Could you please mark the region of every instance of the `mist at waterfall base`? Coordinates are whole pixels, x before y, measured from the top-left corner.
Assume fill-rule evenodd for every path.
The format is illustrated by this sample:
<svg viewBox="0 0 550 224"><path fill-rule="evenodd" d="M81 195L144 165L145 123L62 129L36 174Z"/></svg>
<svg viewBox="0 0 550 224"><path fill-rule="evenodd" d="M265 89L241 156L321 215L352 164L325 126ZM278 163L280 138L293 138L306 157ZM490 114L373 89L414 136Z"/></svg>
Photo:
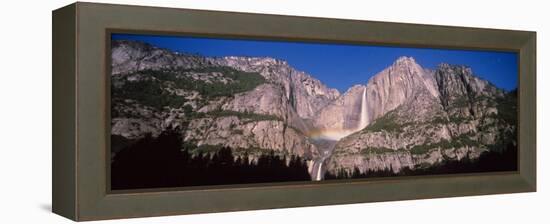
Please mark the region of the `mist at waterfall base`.
<svg viewBox="0 0 550 224"><path fill-rule="evenodd" d="M321 157L314 162L312 170L312 180L319 181L324 180L324 174L323 165L328 157L332 152L336 144L340 139L363 129L368 125L368 120L366 96L366 86L363 91L360 103L361 103L360 107L361 109L359 115L359 122L355 128L347 129L324 129L314 130L306 134L313 140L312 142L317 146L320 153Z"/></svg>
<svg viewBox="0 0 550 224"><path fill-rule="evenodd" d="M361 103L359 116L359 122L355 128L345 129L319 129L313 130L305 134L314 139L324 139L328 140L337 141L342 138L361 130L368 125L368 114L366 98L366 86L363 91L360 103Z"/></svg>

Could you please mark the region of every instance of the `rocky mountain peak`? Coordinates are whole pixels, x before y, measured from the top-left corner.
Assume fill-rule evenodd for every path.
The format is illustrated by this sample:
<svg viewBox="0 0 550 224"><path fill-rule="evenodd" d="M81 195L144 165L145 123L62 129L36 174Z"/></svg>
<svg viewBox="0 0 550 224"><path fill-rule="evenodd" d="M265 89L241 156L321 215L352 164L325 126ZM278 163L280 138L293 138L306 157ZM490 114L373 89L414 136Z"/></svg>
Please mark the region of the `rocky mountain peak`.
<svg viewBox="0 0 550 224"><path fill-rule="evenodd" d="M446 63L440 63L437 68L438 70L445 71L454 71L458 73L463 73L467 75L472 75L472 70L470 67L462 65L454 65Z"/></svg>
<svg viewBox="0 0 550 224"><path fill-rule="evenodd" d="M415 65L417 64L414 58L409 56L400 56L393 64L393 66L404 66Z"/></svg>
<svg viewBox="0 0 550 224"><path fill-rule="evenodd" d="M222 60L226 60L233 63L242 64L244 63L257 66L260 65L264 66L283 65L287 65L288 63L284 60L282 60L270 57L256 57L236 56L227 56L222 58L224 59Z"/></svg>
<svg viewBox="0 0 550 224"><path fill-rule="evenodd" d="M181 53L176 53L169 50L156 47L144 42L123 40L115 40L111 42L111 68L112 74L124 74L146 70L155 70L166 69L183 68L202 67L208 65L208 62L202 57L196 55Z"/></svg>
<svg viewBox="0 0 550 224"><path fill-rule="evenodd" d="M113 40L111 44L112 48L118 48L122 47L128 49L145 51L149 51L155 48L151 45L146 43L134 41L124 40Z"/></svg>
<svg viewBox="0 0 550 224"><path fill-rule="evenodd" d="M401 105L408 100L415 98L423 93L429 97L436 99L438 94L433 75L424 69L411 57L399 57L393 64L382 71L371 77L366 85L362 84L355 85L350 88L336 100L319 112L315 118L314 127L325 130L332 130L336 129L346 131L346 133L363 128L371 122Z"/></svg>
<svg viewBox="0 0 550 224"><path fill-rule="evenodd" d="M459 65L452 65L445 63L439 65L434 74L435 79L439 90L442 96L442 100L446 101L452 98L467 96L471 98L479 96L486 96L491 95L502 96L503 92L495 86L487 81L479 78L475 76L470 67Z"/></svg>
<svg viewBox="0 0 550 224"><path fill-rule="evenodd" d="M424 69L417 63L413 57L402 56L397 59L392 65L387 68L389 75L406 76L418 76L418 75L422 76L424 72Z"/></svg>
<svg viewBox="0 0 550 224"><path fill-rule="evenodd" d="M340 94L336 89L330 88L325 85L319 80L304 72L296 70L285 61L270 57L225 56L223 57L209 57L181 52L174 52L168 49L159 48L143 42L123 40L113 40L111 47L111 51L112 61L111 66L112 74L125 74L134 73L146 70L152 70L156 71L163 70L198 69L222 67L228 67L240 71L259 74L269 82L282 88L284 96L301 118L310 118L330 102L337 98ZM205 74L197 73L196 76L201 76L202 79Z"/></svg>
<svg viewBox="0 0 550 224"><path fill-rule="evenodd" d="M427 89L433 97L437 97L438 93L435 80L431 71L426 69L419 65L413 57L401 56L388 67L369 79L368 85L379 85L388 92L389 88L400 88L400 91L405 91L411 94L413 90L423 89Z"/></svg>
<svg viewBox="0 0 550 224"><path fill-rule="evenodd" d="M515 113L515 99L489 82L478 77L470 67L443 63L433 71L421 68L410 57L401 57L389 67L372 77L367 86L367 113L369 117L369 125L361 131L353 133L339 140L335 147L330 161L327 167L328 171L334 174L349 172L355 169L362 173L391 168L395 171L405 167L413 170L422 164L435 164L445 160L477 159L483 153L496 148L502 151L503 143L511 144L515 132L514 118L507 118L507 114Z"/></svg>
<svg viewBox="0 0 550 224"><path fill-rule="evenodd" d="M308 74L302 71L297 70L288 64L286 61L269 57L250 57L228 56L214 62L214 64L231 67L241 71L255 72L262 75L268 81L281 86L284 90L285 96L301 118L311 118L322 108L341 95L338 90L328 87L319 80Z"/></svg>

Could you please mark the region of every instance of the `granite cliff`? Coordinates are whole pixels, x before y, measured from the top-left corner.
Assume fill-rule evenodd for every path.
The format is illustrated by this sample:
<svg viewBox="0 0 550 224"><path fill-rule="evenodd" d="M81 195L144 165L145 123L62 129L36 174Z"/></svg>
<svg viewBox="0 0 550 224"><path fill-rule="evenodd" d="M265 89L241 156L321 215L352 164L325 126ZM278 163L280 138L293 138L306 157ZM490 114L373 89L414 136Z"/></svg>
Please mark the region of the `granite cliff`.
<svg viewBox="0 0 550 224"><path fill-rule="evenodd" d="M367 83L359 83L341 94L338 90L330 88L311 75L295 69L285 61L267 57L208 57L172 51L133 41L112 41L111 83L112 87L112 134L118 146L113 148L113 153L124 146L149 134L155 136L167 128L179 128L187 148L195 153L210 153L222 146L232 148L235 156L247 156L253 161L263 154L272 151L284 156L299 156L307 161L312 179L321 180L326 173L338 176L354 171L365 172L391 169L394 173L404 168L412 169L430 166L445 160L475 159L485 151L498 150L507 144L515 144L516 116L515 92L507 92L476 76L470 68L458 65L441 64L434 70L425 69L410 57L401 57L388 67L370 78Z"/></svg>

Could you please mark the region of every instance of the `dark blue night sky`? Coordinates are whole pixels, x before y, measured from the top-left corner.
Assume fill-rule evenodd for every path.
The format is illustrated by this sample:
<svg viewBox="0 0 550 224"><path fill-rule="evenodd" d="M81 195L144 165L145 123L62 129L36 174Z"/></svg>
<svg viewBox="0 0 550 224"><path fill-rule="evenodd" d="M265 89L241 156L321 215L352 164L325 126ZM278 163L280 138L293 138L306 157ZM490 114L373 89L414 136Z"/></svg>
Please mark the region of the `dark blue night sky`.
<svg viewBox="0 0 550 224"><path fill-rule="evenodd" d="M266 56L284 60L297 69L308 73L320 80L328 86L343 92L353 85L367 82L369 78L389 66L400 56L412 56L422 67L433 69L440 63L456 64L469 66L477 76L481 77L508 91L517 87L517 75L518 69L516 53L510 52L451 50L420 48L389 47L362 45L352 45L274 41L264 41L186 37L141 35L113 34L112 40L135 40L145 42L161 48L166 48L178 52L195 53L205 56Z"/></svg>

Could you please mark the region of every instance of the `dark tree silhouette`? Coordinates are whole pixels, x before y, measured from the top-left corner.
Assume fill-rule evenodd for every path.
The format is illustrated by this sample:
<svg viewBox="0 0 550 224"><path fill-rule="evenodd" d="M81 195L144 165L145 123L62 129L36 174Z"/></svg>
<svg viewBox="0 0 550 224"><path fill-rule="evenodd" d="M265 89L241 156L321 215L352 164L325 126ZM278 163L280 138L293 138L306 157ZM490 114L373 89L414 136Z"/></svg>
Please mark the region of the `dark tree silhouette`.
<svg viewBox="0 0 550 224"><path fill-rule="evenodd" d="M306 163L299 157L294 155L289 158L279 156L273 151L259 156L256 161L250 161L248 154L238 157L233 156L232 149L224 147L214 153L208 154L199 153L193 156L188 152L194 147L187 147L182 151L182 140L178 130L169 129L160 134L156 139L149 135L133 144L123 149L114 156L111 168L111 188L115 190L127 189L171 187L231 184L295 181L306 181L310 179Z"/></svg>
<svg viewBox="0 0 550 224"><path fill-rule="evenodd" d="M177 130L170 129L160 134L158 138L153 138L148 135L131 146L124 149L117 153L113 160L111 168L111 184L114 189L126 188L130 186L133 188L145 188L168 187L180 185L182 182L183 173L179 172L185 168L184 164L188 157L180 152L181 139L177 134Z"/></svg>

